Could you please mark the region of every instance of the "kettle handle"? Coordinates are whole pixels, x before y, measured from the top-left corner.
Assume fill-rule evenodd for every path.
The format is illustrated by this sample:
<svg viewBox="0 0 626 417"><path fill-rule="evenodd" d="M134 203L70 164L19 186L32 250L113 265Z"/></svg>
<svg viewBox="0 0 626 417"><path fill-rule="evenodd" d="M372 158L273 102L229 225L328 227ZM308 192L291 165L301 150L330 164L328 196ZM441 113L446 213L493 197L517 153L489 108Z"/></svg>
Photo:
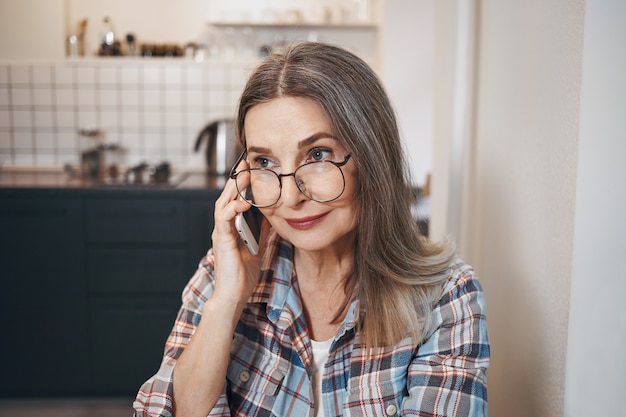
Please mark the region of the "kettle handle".
<svg viewBox="0 0 626 417"><path fill-rule="evenodd" d="M210 150L210 145L213 140L214 142L217 132L217 128L218 124L217 122L213 122L203 128L201 132L199 133L194 146L194 151L197 152L199 151L203 141L203 140L206 135L209 142L208 146Z"/></svg>

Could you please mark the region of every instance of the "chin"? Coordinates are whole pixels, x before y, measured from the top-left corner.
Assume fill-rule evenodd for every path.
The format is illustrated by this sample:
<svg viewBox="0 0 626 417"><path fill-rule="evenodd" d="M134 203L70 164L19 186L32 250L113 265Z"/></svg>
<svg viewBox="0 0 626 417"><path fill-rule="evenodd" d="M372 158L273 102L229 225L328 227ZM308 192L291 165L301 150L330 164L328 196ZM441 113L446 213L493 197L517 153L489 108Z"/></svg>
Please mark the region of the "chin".
<svg viewBox="0 0 626 417"><path fill-rule="evenodd" d="M335 247L339 248L346 245L354 245L354 233L355 227L349 228L343 231L343 233L335 228L329 230L326 228L316 228L311 230L301 231L292 229L288 226L285 228L277 231L280 236L294 245L294 247L300 250L314 252L327 250Z"/></svg>

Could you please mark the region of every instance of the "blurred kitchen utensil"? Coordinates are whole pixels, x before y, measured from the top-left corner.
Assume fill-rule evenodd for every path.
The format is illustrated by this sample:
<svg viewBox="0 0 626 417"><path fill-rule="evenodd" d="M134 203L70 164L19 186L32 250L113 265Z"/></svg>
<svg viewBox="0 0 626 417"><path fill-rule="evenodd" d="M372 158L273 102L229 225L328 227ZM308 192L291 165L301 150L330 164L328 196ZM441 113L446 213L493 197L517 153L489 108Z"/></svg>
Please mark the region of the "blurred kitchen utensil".
<svg viewBox="0 0 626 417"><path fill-rule="evenodd" d="M234 121L231 119L219 119L210 123L202 129L197 138L194 149L197 153L205 141L207 142L205 150L207 169L208 174L213 175L227 175L243 149L235 137L235 132Z"/></svg>

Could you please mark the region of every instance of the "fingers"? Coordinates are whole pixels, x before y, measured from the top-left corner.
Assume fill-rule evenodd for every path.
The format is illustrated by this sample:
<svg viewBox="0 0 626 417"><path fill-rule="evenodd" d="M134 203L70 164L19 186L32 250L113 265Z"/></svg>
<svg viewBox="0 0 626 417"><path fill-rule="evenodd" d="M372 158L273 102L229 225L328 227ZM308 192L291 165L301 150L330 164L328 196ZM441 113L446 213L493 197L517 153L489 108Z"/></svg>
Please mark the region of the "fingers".
<svg viewBox="0 0 626 417"><path fill-rule="evenodd" d="M214 238L214 242L221 237L221 238L231 242L237 238L237 235L234 226L234 220L237 214L250 209L251 205L242 199L238 190L235 180L231 178L227 181L221 194L215 203L214 217L215 221L213 233ZM238 175L241 190L248 186L249 177L248 173L242 173ZM240 172L248 167L248 163L244 160L237 165L236 172Z"/></svg>
<svg viewBox="0 0 626 417"><path fill-rule="evenodd" d="M259 265L253 268L254 264L247 256L247 250L242 244L234 225L236 215L250 209L250 204L241 199L234 179L229 179L215 204L214 216L215 222L212 237L215 260L215 275L216 283L214 295L218 297L223 297L234 302L245 301L250 296L258 278ZM240 173L241 187L246 187L250 177ZM247 163L243 161L237 166L237 172L247 167Z"/></svg>
<svg viewBox="0 0 626 417"><path fill-rule="evenodd" d="M216 202L216 209L222 209L229 205L234 200L239 200L240 194L234 179L228 179L222 193ZM242 191L249 185L249 174L245 173L241 173L241 171L247 169L249 164L243 159L237 166L235 171L239 173L237 177L237 182ZM245 211L245 206L241 205L236 206L242 208L236 212Z"/></svg>
<svg viewBox="0 0 626 417"><path fill-rule="evenodd" d="M261 218L261 230L259 240L259 254L256 256L259 260L263 258L267 245L269 235L271 228L269 221L263 216Z"/></svg>

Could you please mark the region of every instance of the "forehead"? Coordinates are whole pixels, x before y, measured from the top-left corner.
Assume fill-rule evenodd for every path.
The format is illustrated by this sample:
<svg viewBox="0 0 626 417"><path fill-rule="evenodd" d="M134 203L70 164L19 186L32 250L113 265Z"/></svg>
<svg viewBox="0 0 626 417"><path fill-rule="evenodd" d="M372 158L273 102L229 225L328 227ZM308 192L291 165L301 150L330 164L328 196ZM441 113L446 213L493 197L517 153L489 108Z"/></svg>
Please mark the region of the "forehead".
<svg viewBox="0 0 626 417"><path fill-rule="evenodd" d="M332 135L333 129L330 120L319 103L311 99L300 97L281 97L254 106L247 112L244 124L244 129L247 142L283 140L289 138L297 141L316 133L324 132Z"/></svg>

